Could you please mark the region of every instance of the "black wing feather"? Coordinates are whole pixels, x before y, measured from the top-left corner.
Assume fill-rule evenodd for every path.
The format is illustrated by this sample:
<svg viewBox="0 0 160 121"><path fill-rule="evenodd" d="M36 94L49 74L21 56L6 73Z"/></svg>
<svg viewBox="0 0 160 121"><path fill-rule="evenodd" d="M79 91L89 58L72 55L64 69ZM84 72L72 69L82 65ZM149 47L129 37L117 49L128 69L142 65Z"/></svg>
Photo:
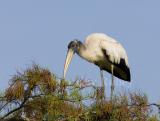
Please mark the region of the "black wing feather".
<svg viewBox="0 0 160 121"><path fill-rule="evenodd" d="M109 60L109 55L107 55L106 50L102 49L102 51L104 54L107 60L108 61L112 64L114 65L114 69L113 72L114 76L115 76L126 81L130 81L129 82L131 81L130 69L127 65L124 58L122 58L120 59L120 63L116 64L118 63L111 62L110 58ZM110 73L111 73L111 69L109 69L105 67L103 69L109 72Z"/></svg>
<svg viewBox="0 0 160 121"><path fill-rule="evenodd" d="M130 82L131 80L130 70L128 66L126 64L125 59L121 58L120 61L120 63L119 64L113 63L115 67L117 67L121 69L123 72L124 70L125 75L126 74L125 78L123 77L122 76L118 71L114 70L115 76L117 76L122 79Z"/></svg>

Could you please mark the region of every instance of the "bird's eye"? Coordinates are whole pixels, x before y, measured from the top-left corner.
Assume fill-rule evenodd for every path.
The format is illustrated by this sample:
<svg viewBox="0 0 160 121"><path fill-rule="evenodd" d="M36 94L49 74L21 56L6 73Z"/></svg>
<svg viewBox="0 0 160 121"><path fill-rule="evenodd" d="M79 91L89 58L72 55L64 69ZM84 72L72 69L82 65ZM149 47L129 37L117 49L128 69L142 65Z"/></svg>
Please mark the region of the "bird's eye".
<svg viewBox="0 0 160 121"><path fill-rule="evenodd" d="M73 44L73 48L77 48L77 44Z"/></svg>
<svg viewBox="0 0 160 121"><path fill-rule="evenodd" d="M75 44L74 44L70 47L75 48Z"/></svg>

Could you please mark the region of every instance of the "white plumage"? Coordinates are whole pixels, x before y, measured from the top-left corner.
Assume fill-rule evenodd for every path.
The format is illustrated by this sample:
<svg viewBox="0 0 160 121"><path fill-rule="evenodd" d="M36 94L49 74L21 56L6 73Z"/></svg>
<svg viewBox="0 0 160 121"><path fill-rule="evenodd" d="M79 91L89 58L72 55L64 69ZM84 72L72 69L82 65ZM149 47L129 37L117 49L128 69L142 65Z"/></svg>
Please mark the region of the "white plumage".
<svg viewBox="0 0 160 121"><path fill-rule="evenodd" d="M114 82L113 75L117 77L126 81L131 81L130 72L129 66L128 59L126 52L122 45L114 39L110 37L105 34L101 33L94 33L92 34L91 34L85 39L84 44L81 41L77 40L71 41L68 45L68 52L64 68L64 77L65 79L66 72L69 64L71 60L74 53L76 53L81 57L86 60L96 65L100 68L102 83L103 87L104 86L104 82L102 70L104 70L112 74L112 80L111 91L111 95L113 95L114 86Z"/></svg>
<svg viewBox="0 0 160 121"><path fill-rule="evenodd" d="M128 66L129 66L128 62L128 58L125 50L121 44L114 39L110 37L105 34L101 33L92 33L94 34L90 34L86 39L84 43L87 47L89 49L95 52L96 55L100 54L101 52L100 53L101 49L102 49L106 50L106 54L109 55L109 58L111 62L119 64L120 63L120 59L122 58L125 59L127 67Z"/></svg>

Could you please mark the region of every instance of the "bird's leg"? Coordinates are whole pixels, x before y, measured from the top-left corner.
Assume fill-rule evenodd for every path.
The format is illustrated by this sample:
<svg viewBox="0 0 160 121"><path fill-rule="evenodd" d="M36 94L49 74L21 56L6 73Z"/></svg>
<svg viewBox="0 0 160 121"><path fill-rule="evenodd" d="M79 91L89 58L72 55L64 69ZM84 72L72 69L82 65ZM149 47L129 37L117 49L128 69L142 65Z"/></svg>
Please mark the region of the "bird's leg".
<svg viewBox="0 0 160 121"><path fill-rule="evenodd" d="M114 65L111 65L111 75L112 73L111 78L112 78L111 87L111 102L113 98L114 88L114 74L113 76Z"/></svg>
<svg viewBox="0 0 160 121"><path fill-rule="evenodd" d="M104 98L105 100L105 87L103 74L103 70L101 69L100 68L101 81L102 86L101 91L102 96L101 94L103 100Z"/></svg>

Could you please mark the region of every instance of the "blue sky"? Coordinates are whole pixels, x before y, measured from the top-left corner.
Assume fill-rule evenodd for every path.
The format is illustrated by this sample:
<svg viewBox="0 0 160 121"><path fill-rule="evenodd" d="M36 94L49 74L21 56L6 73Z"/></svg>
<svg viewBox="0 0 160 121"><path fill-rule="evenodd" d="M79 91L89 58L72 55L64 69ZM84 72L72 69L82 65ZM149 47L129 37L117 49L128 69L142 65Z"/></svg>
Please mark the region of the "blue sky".
<svg viewBox="0 0 160 121"><path fill-rule="evenodd" d="M67 46L70 41L76 38L84 41L85 37L91 33L96 32L102 32L107 34L118 40L125 48L128 54L130 66L131 66L132 82L129 84L125 83L118 79L116 79L116 89L128 89L139 90L149 95L149 101L155 102L160 101L160 96L158 92L160 91L159 73L160 63L160 54L158 54L160 51L159 44L160 46L160 13L159 15L160 7L159 8L160 1L158 0L109 0L85 0L77 1L73 0L67 1L63 0L29 0L25 1L19 0L6 0L4 1L0 1L0 53L1 57L0 62L0 89L3 90L8 86L8 82L12 75L18 70L22 70L31 65L33 61L43 66L48 68L60 77L62 77L64 61L66 56ZM99 85L100 76L98 68L92 64L90 64L77 56L75 56L69 68L67 76L67 80L74 80L77 76L80 77L92 80L97 85ZM110 77L109 73L105 73L105 77L107 88L107 94L109 91Z"/></svg>

